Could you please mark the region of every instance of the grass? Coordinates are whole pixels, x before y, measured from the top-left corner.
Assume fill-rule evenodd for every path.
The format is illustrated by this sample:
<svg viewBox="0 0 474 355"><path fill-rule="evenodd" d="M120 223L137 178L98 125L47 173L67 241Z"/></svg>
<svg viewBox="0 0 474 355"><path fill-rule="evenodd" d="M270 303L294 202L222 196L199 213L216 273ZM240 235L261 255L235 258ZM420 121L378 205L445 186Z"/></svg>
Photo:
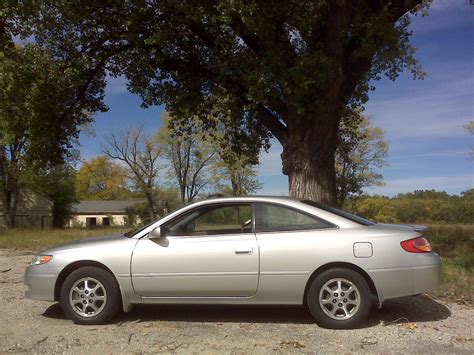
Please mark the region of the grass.
<svg viewBox="0 0 474 355"><path fill-rule="evenodd" d="M443 283L437 296L458 301L462 303L474 303L474 225L431 225L429 230L425 233L432 245L434 250L441 255L443 262Z"/></svg>
<svg viewBox="0 0 474 355"><path fill-rule="evenodd" d="M465 303L474 303L474 224L472 225L431 225L429 230L424 233L429 239L435 251L439 253L443 260L443 283L440 290L436 296ZM97 229L63 229L41 230L22 229L10 230L0 230L0 248L11 248L25 250L34 252L73 240L102 235L108 235L126 232L126 228L99 228Z"/></svg>
<svg viewBox="0 0 474 355"><path fill-rule="evenodd" d="M44 230L32 229L22 229L0 230L0 248L8 248L32 251L36 252L40 250L65 243L69 241L87 238L97 236L117 234L127 231L130 228L108 228L86 229L74 229L48 229Z"/></svg>

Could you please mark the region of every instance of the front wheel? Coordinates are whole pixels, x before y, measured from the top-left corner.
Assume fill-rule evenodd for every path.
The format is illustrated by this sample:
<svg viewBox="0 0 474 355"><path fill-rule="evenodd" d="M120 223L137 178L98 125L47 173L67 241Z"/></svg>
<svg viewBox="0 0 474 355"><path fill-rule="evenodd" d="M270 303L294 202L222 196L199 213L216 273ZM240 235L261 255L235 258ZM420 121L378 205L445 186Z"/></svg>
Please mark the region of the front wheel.
<svg viewBox="0 0 474 355"><path fill-rule="evenodd" d="M119 292L118 285L113 275L102 269L95 267L83 267L72 272L65 280L61 288L60 301L63 310L66 315L77 324L89 325L96 324L103 324L111 320L118 310L119 306Z"/></svg>
<svg viewBox="0 0 474 355"><path fill-rule="evenodd" d="M345 268L335 268L324 271L311 282L307 295L307 304L312 315L319 325L326 328L341 329L345 329L354 328L360 325L368 316L371 306L371 293L366 281L360 274L353 270Z"/></svg>

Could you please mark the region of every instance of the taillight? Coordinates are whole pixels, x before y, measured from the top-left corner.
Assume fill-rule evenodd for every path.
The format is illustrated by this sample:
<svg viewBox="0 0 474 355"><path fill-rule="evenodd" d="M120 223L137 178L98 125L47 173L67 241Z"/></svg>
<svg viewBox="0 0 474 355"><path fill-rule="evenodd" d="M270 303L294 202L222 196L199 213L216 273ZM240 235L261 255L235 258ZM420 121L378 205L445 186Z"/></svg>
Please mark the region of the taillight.
<svg viewBox="0 0 474 355"><path fill-rule="evenodd" d="M424 253L431 252L432 248L430 244L426 238L424 237L418 237L416 238L415 238L403 241L400 243L403 249L408 252L417 253Z"/></svg>

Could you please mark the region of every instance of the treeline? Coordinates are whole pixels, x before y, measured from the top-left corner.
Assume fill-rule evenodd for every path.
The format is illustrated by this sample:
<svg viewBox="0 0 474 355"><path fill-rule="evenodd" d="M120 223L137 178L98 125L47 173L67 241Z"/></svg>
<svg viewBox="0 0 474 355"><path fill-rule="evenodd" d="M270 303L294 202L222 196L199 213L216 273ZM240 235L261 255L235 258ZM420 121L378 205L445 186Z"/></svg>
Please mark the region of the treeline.
<svg viewBox="0 0 474 355"><path fill-rule="evenodd" d="M414 192L399 194L394 197L380 196L371 196L365 195L349 198L344 205L344 209L380 223L437 223L452 224L456 223L467 224L474 223L474 189L470 189L458 195L450 195L444 191L426 190L415 190Z"/></svg>

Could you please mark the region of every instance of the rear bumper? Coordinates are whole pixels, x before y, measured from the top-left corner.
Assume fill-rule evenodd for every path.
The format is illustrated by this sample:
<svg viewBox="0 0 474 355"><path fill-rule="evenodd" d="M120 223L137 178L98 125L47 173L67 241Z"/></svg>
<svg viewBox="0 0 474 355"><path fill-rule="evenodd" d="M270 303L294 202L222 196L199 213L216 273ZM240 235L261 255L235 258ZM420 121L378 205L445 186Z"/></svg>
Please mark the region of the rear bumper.
<svg viewBox="0 0 474 355"><path fill-rule="evenodd" d="M49 270L41 267L42 266L28 266L25 272L24 277L24 282L27 288L25 292L25 298L29 299L49 301L54 301L54 292L55 284L57 277L57 273L49 273L50 269Z"/></svg>
<svg viewBox="0 0 474 355"><path fill-rule="evenodd" d="M418 294L428 292L432 292L438 290L441 282L441 261L438 254L433 252L424 254L414 254L413 259L413 266L381 269L372 269L367 271L374 282L378 293L379 303L382 304L384 300Z"/></svg>
<svg viewBox="0 0 474 355"><path fill-rule="evenodd" d="M414 294L437 291L441 283L441 272L442 274L441 260L438 254L434 253L429 253L425 254L419 254L415 255L414 265Z"/></svg>

